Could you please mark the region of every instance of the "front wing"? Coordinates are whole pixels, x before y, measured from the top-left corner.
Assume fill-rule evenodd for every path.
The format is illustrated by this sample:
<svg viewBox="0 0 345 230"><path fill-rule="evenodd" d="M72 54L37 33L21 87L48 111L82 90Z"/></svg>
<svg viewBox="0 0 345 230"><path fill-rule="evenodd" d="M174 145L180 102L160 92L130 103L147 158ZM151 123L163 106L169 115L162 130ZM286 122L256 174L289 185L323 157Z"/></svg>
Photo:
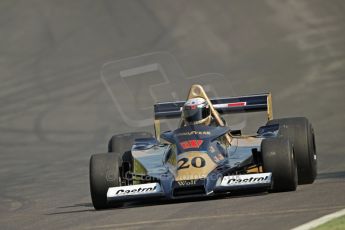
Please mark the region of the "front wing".
<svg viewBox="0 0 345 230"><path fill-rule="evenodd" d="M152 183L134 185L114 187L109 188L107 194L107 199L109 202L114 201L123 201L138 200L150 197L170 199L174 199L192 197L213 196L218 194L236 191L243 191L255 189L259 189L262 190L271 188L272 182L272 173L257 173L255 174L233 175L221 177L217 179L213 182L208 179L188 180L177 181L169 180Z"/></svg>

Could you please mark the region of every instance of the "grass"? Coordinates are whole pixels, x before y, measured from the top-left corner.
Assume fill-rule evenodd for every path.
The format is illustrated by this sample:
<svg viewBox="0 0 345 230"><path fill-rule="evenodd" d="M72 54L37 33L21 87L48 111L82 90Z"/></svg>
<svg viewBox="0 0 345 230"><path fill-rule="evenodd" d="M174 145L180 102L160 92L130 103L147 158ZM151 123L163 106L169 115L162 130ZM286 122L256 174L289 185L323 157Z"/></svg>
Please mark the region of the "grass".
<svg viewBox="0 0 345 230"><path fill-rule="evenodd" d="M345 228L345 215L342 216L335 219L325 223L313 229L314 230L344 230Z"/></svg>

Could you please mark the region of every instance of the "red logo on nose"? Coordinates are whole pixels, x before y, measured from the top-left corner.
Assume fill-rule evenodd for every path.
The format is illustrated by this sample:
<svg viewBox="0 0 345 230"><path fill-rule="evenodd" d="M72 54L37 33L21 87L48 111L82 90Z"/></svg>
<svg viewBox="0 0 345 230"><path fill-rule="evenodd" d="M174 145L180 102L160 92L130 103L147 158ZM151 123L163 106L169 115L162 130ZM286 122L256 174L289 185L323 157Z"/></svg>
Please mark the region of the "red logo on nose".
<svg viewBox="0 0 345 230"><path fill-rule="evenodd" d="M203 140L190 140L186 141L180 142L180 146L181 145L183 149L195 148L199 148L203 142Z"/></svg>

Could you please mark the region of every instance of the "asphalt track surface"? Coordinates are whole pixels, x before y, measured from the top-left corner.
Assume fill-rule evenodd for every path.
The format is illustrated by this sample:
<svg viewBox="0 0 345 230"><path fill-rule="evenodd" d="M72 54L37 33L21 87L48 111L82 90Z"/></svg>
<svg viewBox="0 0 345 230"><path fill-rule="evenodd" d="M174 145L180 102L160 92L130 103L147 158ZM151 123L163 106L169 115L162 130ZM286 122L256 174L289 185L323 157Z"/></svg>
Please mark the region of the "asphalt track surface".
<svg viewBox="0 0 345 230"><path fill-rule="evenodd" d="M1 0L0 5L0 229L9 229L289 229L326 214L345 208L345 156L344 152L345 108L345 3L341 0L296 0L278 1L274 0L177 1L29 1ZM103 64L129 57L163 51L174 55L187 77L211 72L223 74L236 94L241 95L269 91L273 93L274 111L275 117L292 116L307 116L313 124L316 132L319 176L314 184L299 187L296 192L229 197L201 200L189 200L181 202L150 202L128 205L122 208L103 211L94 211L89 194L88 167L90 155L97 152L105 152L107 142L112 134L137 130L153 131L151 127L130 127L124 122L100 78L100 72ZM134 81L130 86L139 93L141 86ZM180 85L181 90L188 90L188 85ZM128 109L134 105L127 103Z"/></svg>

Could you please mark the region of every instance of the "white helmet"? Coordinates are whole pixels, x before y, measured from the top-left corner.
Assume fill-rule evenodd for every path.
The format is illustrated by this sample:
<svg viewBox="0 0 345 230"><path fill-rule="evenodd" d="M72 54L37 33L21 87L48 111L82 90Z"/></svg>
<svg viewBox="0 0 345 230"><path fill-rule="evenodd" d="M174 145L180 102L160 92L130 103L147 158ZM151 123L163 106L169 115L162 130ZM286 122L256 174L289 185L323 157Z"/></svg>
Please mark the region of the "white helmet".
<svg viewBox="0 0 345 230"><path fill-rule="evenodd" d="M204 98L198 97L197 98L193 98L188 100L184 105L183 108L183 112L182 114L185 124L200 124L209 125L211 121L211 112L210 107L208 103Z"/></svg>

